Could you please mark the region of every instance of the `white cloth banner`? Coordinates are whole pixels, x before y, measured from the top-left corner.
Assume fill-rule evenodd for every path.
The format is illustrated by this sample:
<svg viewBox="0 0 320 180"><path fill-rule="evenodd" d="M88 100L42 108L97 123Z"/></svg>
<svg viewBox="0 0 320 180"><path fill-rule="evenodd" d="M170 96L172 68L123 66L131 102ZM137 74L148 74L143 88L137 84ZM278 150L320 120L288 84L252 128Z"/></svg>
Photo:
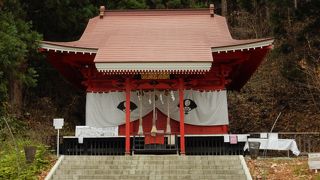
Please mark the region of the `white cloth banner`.
<svg viewBox="0 0 320 180"><path fill-rule="evenodd" d="M248 149L249 149L249 142L260 142L260 148L258 149L276 150L291 150L294 155L298 156L300 153L300 152L294 139L270 139L252 138L248 138L248 143L247 141L244 147L244 151Z"/></svg>
<svg viewBox="0 0 320 180"><path fill-rule="evenodd" d="M118 126L112 127L108 127L100 128L85 126L76 126L75 135L77 137L113 137L118 136Z"/></svg>
<svg viewBox="0 0 320 180"><path fill-rule="evenodd" d="M221 125L229 124L228 115L227 98L226 91L222 91L202 92L190 90L186 90L184 93L185 119L185 123L188 124L204 126ZM104 127L117 126L125 123L125 92L111 92L109 93L87 93L86 110L86 125L92 127ZM153 111L153 96L154 92L149 91L140 96L141 100L141 107L137 92L131 92L130 107L131 112L130 117L131 121L139 119L139 108L142 108L142 117ZM166 115L168 114L167 110L168 106L167 100L169 100L170 118L179 122L179 103L178 92L169 93L166 97L163 91L155 91L156 98L156 108Z"/></svg>

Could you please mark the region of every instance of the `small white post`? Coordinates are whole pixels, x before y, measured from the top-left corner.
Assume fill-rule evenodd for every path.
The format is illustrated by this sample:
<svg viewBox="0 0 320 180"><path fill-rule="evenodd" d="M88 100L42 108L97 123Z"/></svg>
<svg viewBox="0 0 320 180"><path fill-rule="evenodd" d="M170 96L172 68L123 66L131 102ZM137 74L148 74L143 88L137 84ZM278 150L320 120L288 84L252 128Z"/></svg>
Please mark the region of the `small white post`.
<svg viewBox="0 0 320 180"><path fill-rule="evenodd" d="M56 153L58 158L59 156L59 128L57 131L57 152Z"/></svg>
<svg viewBox="0 0 320 180"><path fill-rule="evenodd" d="M57 128L57 157L59 157L59 130L62 129L62 128L64 124L64 119L62 118L57 118L53 119L53 125L55 128L56 130Z"/></svg>

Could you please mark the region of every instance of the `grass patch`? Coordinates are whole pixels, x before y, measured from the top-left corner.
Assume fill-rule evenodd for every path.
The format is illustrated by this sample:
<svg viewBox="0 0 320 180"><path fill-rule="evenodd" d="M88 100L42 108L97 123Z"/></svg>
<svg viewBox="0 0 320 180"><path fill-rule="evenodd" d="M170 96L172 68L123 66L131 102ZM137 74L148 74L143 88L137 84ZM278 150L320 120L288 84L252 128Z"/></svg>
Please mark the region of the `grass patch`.
<svg viewBox="0 0 320 180"><path fill-rule="evenodd" d="M314 179L316 180L320 180L320 174L316 174L318 175L315 175Z"/></svg>
<svg viewBox="0 0 320 180"><path fill-rule="evenodd" d="M294 175L299 177L302 176L307 176L309 174L308 169L309 168L307 164L306 163L303 163L294 165L292 166Z"/></svg>
<svg viewBox="0 0 320 180"><path fill-rule="evenodd" d="M48 169L52 163L53 157L48 150L48 149L44 144L33 142L29 140L22 139L18 139L17 142L18 152L13 142L5 142L0 145L0 179L26 179L30 180L34 179L38 179L39 174L43 171ZM26 145L31 145L36 147L36 153L34 161L31 163L27 163L25 158L24 147Z"/></svg>

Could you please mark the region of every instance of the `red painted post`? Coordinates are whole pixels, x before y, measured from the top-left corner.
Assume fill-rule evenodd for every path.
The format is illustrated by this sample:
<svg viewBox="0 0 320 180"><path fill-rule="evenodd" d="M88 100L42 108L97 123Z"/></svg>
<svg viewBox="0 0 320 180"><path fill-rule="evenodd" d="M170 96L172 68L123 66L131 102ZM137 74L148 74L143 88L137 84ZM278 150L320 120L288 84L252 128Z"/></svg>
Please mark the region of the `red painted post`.
<svg viewBox="0 0 320 180"><path fill-rule="evenodd" d="M180 118L180 154L183 155L185 154L185 140L184 133L185 135L184 124L184 83L182 78L179 78L179 96Z"/></svg>
<svg viewBox="0 0 320 180"><path fill-rule="evenodd" d="M125 153L126 155L130 155L130 88L131 90L130 85L130 80L128 79L127 78L125 82L126 92L126 101L125 105L126 111L126 118L125 133L126 137L125 142Z"/></svg>

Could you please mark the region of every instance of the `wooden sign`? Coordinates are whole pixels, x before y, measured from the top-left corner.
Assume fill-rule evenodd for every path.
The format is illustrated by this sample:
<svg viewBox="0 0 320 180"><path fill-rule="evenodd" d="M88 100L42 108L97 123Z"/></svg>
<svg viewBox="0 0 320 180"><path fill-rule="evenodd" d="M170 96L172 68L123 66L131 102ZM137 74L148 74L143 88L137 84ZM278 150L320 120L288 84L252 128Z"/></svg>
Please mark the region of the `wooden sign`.
<svg viewBox="0 0 320 180"><path fill-rule="evenodd" d="M141 74L141 79L170 79L170 74L166 73L156 74L158 73L144 73L146 74Z"/></svg>
<svg viewBox="0 0 320 180"><path fill-rule="evenodd" d="M316 172L319 168L320 170L320 153L309 153L308 156L308 161L309 169L314 170L316 170Z"/></svg>

